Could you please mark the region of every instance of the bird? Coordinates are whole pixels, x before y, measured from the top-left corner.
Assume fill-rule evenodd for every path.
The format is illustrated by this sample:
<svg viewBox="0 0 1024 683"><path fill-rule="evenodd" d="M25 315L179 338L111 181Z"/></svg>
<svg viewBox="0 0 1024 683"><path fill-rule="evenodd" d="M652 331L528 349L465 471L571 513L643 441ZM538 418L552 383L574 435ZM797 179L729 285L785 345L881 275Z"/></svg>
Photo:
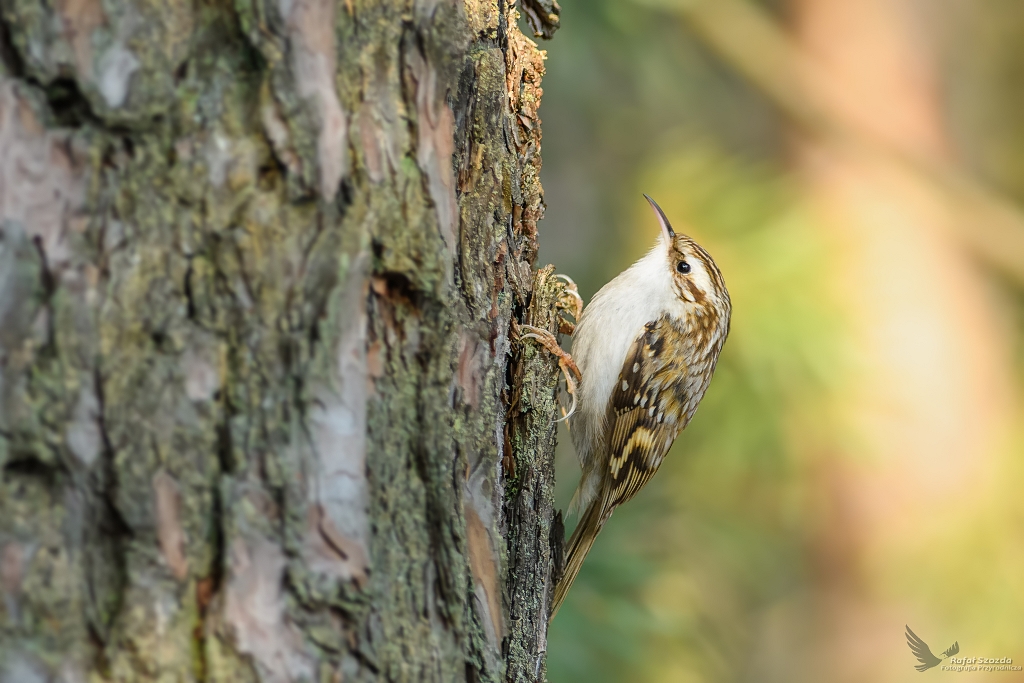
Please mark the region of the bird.
<svg viewBox="0 0 1024 683"><path fill-rule="evenodd" d="M584 310L572 334L571 356L582 375L575 393L570 433L583 472L568 512L583 511L567 545L565 569L552 594L548 619L553 619L566 596L596 538L616 508L631 499L655 474L677 436L688 425L709 385L730 328L732 304L723 276L709 253L690 237L674 230L661 207L645 194L660 226L660 236L648 253L601 288Z"/></svg>
<svg viewBox="0 0 1024 683"><path fill-rule="evenodd" d="M930 669L940 664L942 660L959 653L959 648L958 641L944 651L940 657L936 657L930 650L929 646L909 628L909 625L905 625L906 629L905 635L909 646L912 652L921 664L915 665L915 669L920 672Z"/></svg>

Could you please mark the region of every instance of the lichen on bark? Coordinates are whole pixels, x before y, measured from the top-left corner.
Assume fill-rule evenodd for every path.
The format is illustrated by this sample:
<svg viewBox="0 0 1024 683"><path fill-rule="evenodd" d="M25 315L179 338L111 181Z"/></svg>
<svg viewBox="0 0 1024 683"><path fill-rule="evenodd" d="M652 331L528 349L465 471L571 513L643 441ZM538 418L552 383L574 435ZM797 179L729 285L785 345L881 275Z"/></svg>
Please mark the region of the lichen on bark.
<svg viewBox="0 0 1024 683"><path fill-rule="evenodd" d="M550 526L551 430L557 367L550 358L509 338L514 321L548 325L553 279L535 280L536 224L541 215L539 102L543 55L516 27L515 8L498 1L255 0L172 5L136 0L42 3L13 0L0 3L0 581L0 681L366 681L533 680L542 675L543 633L526 631L517 614L540 615L552 565L543 540ZM540 502L529 530L519 528L524 494ZM515 495L503 488L506 454L517 463ZM531 399L510 410L508 401L527 384ZM526 658L539 674L524 679Z"/></svg>

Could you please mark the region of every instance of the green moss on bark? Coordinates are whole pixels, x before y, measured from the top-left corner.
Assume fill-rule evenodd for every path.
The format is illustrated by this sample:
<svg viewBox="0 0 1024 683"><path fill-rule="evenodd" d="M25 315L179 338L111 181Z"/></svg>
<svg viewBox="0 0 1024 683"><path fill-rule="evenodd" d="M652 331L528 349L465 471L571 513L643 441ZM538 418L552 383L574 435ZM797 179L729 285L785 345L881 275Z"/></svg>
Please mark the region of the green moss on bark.
<svg viewBox="0 0 1024 683"><path fill-rule="evenodd" d="M31 675L101 681L456 680L497 681L537 665L544 636L526 632L517 615L539 613L551 555L542 549L549 519L555 373L550 359L509 342L512 321L549 325L553 281L534 287L535 225L541 211L538 122L540 55L517 31L511 11L496 3L343 2L334 7L335 93L344 115L343 173L335 192L324 192L323 110L293 82L303 33L282 18L278 4L257 0L172 7L135 0L58 9L18 0L4 5L3 85L38 121L31 135L61 151L81 192L54 233L35 213L3 225L0 277L10 284L12 331L0 341L7 363L0 378L0 540L4 605L0 612L0 682ZM317 486L324 465L323 398L345 381L346 346L364 308L365 472L351 484L366 495L364 540L332 524ZM508 433L519 478L507 496L501 471ZM524 495L542 503L526 532L518 527ZM530 568L530 586L513 579L507 563ZM86 45L60 25L87 32ZM525 396L508 415L510 396Z"/></svg>

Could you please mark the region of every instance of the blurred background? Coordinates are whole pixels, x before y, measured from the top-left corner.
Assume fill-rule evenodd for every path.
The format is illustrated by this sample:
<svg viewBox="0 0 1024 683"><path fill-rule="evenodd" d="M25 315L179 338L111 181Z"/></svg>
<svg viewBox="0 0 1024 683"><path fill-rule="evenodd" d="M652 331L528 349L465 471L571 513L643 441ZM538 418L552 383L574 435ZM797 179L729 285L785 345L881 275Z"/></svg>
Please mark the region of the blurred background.
<svg viewBox="0 0 1024 683"><path fill-rule="evenodd" d="M678 230L690 233L714 255L726 278L734 303L733 329L702 407L651 484L611 518L551 629L548 654L551 683L622 681L681 682L909 681L950 672L918 673L903 633L907 624L938 653L958 640L962 657L1024 657L1024 437L1020 396L1024 378L1024 5L1019 0L562 0L562 27L549 43L543 102L545 218L541 226L541 260L576 279L584 300L653 245L658 229L641 192L656 197ZM566 507L579 474L570 438L562 427L558 460L559 505ZM1022 673L956 673L958 681L1024 681Z"/></svg>

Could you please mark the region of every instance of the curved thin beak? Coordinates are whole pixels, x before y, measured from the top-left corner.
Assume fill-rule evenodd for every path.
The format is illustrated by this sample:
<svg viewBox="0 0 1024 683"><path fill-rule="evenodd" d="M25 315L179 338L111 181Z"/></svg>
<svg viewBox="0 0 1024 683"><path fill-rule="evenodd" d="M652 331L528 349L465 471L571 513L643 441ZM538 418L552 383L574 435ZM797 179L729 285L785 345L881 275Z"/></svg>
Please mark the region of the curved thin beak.
<svg viewBox="0 0 1024 683"><path fill-rule="evenodd" d="M667 217L658 204L648 195L644 193L644 196L654 210L658 219L663 235L667 241L671 241L675 237L675 233L671 226Z"/></svg>

